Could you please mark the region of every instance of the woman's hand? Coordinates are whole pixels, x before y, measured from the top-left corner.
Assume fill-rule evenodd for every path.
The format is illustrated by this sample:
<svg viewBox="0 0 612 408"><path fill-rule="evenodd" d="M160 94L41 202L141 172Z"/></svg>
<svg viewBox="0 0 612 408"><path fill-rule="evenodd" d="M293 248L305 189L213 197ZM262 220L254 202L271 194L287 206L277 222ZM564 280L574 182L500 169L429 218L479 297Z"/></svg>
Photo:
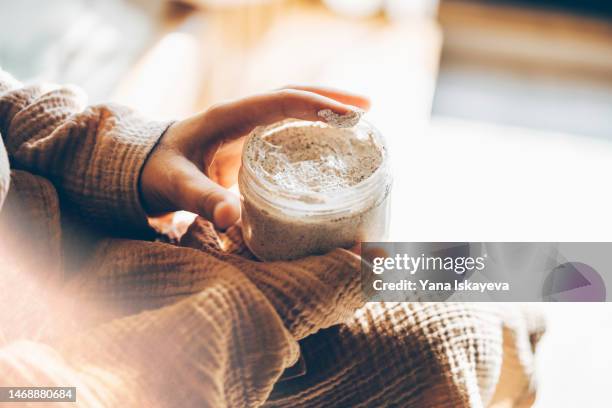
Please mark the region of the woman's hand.
<svg viewBox="0 0 612 408"><path fill-rule="evenodd" d="M366 98L334 90L304 87L291 87L285 89L257 95L214 106L209 110L173 124L164 135L146 162L140 180L140 189L145 209L151 216L184 209L196 213L213 222L217 228L224 229L235 223L240 217L239 200L235 195L224 188L234 181L240 162L241 143L238 139L247 134L257 126L270 124L289 118L316 121L323 120L317 115L320 110L329 109L340 115L349 113L356 106L366 110L370 104Z"/></svg>

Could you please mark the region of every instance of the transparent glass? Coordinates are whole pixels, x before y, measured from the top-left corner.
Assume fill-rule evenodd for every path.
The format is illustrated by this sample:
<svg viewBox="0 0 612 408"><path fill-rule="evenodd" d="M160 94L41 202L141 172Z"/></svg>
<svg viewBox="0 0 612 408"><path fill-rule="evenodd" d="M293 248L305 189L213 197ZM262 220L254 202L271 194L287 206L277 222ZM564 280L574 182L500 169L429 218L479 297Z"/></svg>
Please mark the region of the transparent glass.
<svg viewBox="0 0 612 408"><path fill-rule="evenodd" d="M239 185L241 196L243 235L246 245L260 259L269 261L295 259L309 255L325 253L335 248L349 248L361 241L385 241L388 235L390 212L390 197L392 182L387 146L381 133L363 119L352 131L357 132L365 132L372 136L382 153L382 160L380 165L371 176L353 186L330 192L299 194L284 190L269 181L256 177L251 159L250 148L255 137L261 137L279 130L284 126L313 126L312 122L292 120L258 128L249 136L243 150L242 165L239 175Z"/></svg>

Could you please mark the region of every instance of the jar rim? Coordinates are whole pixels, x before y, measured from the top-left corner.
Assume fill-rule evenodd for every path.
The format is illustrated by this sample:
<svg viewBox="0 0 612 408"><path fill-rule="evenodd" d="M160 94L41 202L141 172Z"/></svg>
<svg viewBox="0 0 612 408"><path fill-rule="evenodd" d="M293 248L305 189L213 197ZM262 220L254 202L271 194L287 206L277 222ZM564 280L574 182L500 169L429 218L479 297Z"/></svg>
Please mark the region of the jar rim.
<svg viewBox="0 0 612 408"><path fill-rule="evenodd" d="M331 126L321 122L312 122L303 120L289 119L269 125L257 127L247 137L242 155L242 164L239 176L240 189L242 194L252 195L269 206L290 213L308 213L314 215L335 215L362 209L365 205L372 205L386 197L391 183L390 165L386 142L379 130L363 119L355 127L372 135L381 151L381 162L378 168L366 178L354 185L329 192L320 193L297 193L288 191L269 181L256 176L251 162L248 157L250 142L263 133L273 131L289 124L309 126ZM243 191L246 187L248 188L248 192Z"/></svg>

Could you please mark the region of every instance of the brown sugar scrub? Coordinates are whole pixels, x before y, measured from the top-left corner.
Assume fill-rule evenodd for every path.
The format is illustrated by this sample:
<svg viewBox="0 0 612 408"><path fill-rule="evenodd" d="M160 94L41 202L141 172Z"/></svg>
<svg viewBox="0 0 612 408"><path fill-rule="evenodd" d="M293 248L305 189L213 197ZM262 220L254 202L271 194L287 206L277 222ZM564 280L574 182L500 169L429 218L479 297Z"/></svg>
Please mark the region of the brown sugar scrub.
<svg viewBox="0 0 612 408"><path fill-rule="evenodd" d="M348 248L361 241L380 241L386 239L389 217L389 196L391 184L387 151L381 134L365 121L359 121L360 113L352 127L343 127L332 120L325 118L330 123L290 120L258 128L249 135L244 148L239 179L241 195L243 231L246 245L261 260L283 260L324 253L338 247Z"/></svg>

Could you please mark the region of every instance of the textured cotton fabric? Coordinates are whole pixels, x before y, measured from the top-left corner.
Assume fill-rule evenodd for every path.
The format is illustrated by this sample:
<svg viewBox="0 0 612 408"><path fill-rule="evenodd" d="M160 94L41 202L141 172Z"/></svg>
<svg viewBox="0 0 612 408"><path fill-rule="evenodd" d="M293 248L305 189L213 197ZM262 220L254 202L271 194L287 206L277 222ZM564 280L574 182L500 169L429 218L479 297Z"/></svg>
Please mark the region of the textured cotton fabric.
<svg viewBox="0 0 612 408"><path fill-rule="evenodd" d="M0 386L76 386L78 405L101 407L260 407L441 407L528 406L533 400L535 388L533 377L535 346L543 328L538 314L525 307L455 303L364 303L359 289L359 258L345 249L290 262L257 262L243 244L239 224L220 234L206 221L198 217L177 245L136 239L151 235L139 197L138 182L143 163L168 124L147 121L126 108L108 105L85 107L77 90L61 87L23 86L0 70L0 237Z"/></svg>

